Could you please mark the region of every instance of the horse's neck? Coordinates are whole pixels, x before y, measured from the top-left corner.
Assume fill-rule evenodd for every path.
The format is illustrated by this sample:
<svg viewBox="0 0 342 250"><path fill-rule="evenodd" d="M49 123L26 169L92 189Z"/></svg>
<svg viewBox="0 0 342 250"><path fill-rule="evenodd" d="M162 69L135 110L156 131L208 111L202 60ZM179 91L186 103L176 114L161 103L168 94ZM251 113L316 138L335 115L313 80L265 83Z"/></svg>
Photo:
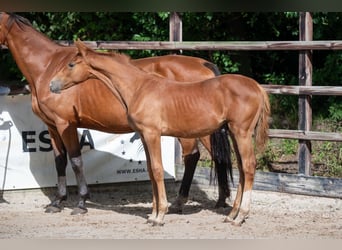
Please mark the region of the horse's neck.
<svg viewBox="0 0 342 250"><path fill-rule="evenodd" d="M129 106L134 96L139 90L142 84L146 84L145 78L148 74L140 70L133 65L125 63L121 63L121 62L109 57L105 57L104 60L97 60L90 64L97 68L102 70L100 71L110 79L112 84L119 94L125 103L126 106Z"/></svg>
<svg viewBox="0 0 342 250"><path fill-rule="evenodd" d="M57 49L58 45L49 39L44 35L35 30L33 27L27 26L24 27L24 30L19 27L14 23L9 34L8 33L7 39L8 47L13 57L22 73L26 79L29 83L32 90L34 91L40 86L37 86L39 78L41 78L46 73L54 54L55 54Z"/></svg>

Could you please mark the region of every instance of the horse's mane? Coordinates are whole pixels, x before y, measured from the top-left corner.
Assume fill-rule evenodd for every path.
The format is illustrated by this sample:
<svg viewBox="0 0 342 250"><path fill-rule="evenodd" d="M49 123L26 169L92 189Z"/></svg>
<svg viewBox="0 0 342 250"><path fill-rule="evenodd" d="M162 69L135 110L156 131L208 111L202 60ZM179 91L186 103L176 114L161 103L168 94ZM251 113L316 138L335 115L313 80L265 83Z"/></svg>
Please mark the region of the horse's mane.
<svg viewBox="0 0 342 250"><path fill-rule="evenodd" d="M119 60L126 63L130 63L131 61L131 57L128 55L123 53L115 52L110 52L111 56L113 56Z"/></svg>
<svg viewBox="0 0 342 250"><path fill-rule="evenodd" d="M23 25L27 25L32 27L32 26L31 22L27 19L14 13L6 13L10 16L9 17L7 21L7 28L10 28L13 24L14 23L18 24L20 28L23 28ZM115 58L123 63L130 63L131 59L131 58L129 55L121 53L115 52L108 52L104 53L101 53L101 54L110 56Z"/></svg>
<svg viewBox="0 0 342 250"><path fill-rule="evenodd" d="M114 57L116 60L126 64L130 64L131 62L131 57L129 55L122 53L112 51L108 52L101 52L99 53L105 56L108 56L112 58Z"/></svg>
<svg viewBox="0 0 342 250"><path fill-rule="evenodd" d="M31 22L27 19L14 13L9 13L8 12L9 16L6 26L7 24L7 28L10 28L13 24L14 23L18 24L19 27L22 28L24 24L25 25L32 26Z"/></svg>

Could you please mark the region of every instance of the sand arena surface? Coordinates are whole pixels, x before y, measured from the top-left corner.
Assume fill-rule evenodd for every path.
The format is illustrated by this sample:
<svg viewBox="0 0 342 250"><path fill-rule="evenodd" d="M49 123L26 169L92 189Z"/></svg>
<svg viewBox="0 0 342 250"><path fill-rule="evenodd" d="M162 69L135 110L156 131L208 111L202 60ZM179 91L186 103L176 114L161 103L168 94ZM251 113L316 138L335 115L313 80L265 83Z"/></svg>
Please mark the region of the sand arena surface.
<svg viewBox="0 0 342 250"><path fill-rule="evenodd" d="M76 189L72 186L64 209L61 213L49 214L44 212L44 206L49 203L55 189L16 191L8 191L4 193L0 206L0 239L7 239L148 239L252 239L256 238L279 239L342 239L342 199L316 197L260 191L253 191L251 213L246 222L239 228L223 222L229 208L213 209L218 195L216 186L203 185L195 185L191 187L189 200L184 209L183 214L166 214L165 219L165 225L161 227L154 227L146 223L147 216L151 211L152 194L150 182L138 182L136 183L125 183L102 186L91 186L91 198L87 203L88 213L81 215L70 215L72 208L76 203ZM169 202L174 201L180 184L169 180L167 184L168 198ZM235 189L232 196L235 197ZM233 201L229 201L230 206Z"/></svg>

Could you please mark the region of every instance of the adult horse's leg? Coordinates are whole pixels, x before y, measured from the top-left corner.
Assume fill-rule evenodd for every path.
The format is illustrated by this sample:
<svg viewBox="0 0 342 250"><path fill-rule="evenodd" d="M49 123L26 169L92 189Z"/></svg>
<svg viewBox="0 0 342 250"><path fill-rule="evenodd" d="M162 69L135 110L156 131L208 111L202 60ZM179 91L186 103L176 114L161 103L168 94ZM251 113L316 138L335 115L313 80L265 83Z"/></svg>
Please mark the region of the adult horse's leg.
<svg viewBox="0 0 342 250"><path fill-rule="evenodd" d="M67 155L66 150L60 137L56 129L49 126L48 130L50 135L51 141L51 145L52 145L55 157L55 162L57 173L58 182L57 183L57 193L55 197L51 203L45 207L45 212L50 213L60 212L62 209L61 202L67 199L66 177Z"/></svg>
<svg viewBox="0 0 342 250"><path fill-rule="evenodd" d="M75 207L71 213L73 215L86 213L88 211L86 207L86 200L90 198L90 196L84 173L83 167L83 163L82 159L81 154L77 156L70 156L70 159L72 166L76 179L78 188L79 200L77 206Z"/></svg>
<svg viewBox="0 0 342 250"><path fill-rule="evenodd" d="M178 138L182 148L183 158L185 167L183 176L180 188L176 199L169 208L170 212L179 213L183 211L184 204L187 202L189 194L190 187L192 182L197 163L200 157L200 151L199 153L198 143L197 139L192 139Z"/></svg>
<svg viewBox="0 0 342 250"><path fill-rule="evenodd" d="M211 154L213 160L215 164L214 166L217 174L219 189L219 197L217 202L215 206L217 208L223 207L227 207L226 198L229 198L231 194L228 181L230 174L230 178L233 182L232 168L231 155L231 149L229 139L229 130L227 124L224 124L223 126L210 135L210 142L207 135L207 137L200 138L202 143ZM214 72L213 73L217 76L221 75L219 68L213 63L207 62L203 64Z"/></svg>
<svg viewBox="0 0 342 250"><path fill-rule="evenodd" d="M216 204L215 208L223 207L227 207L226 198L230 197L231 193L228 181L229 177L233 182L232 168L231 153L231 149L229 140L228 135L228 127L226 123L210 135L210 143L208 146L208 137L204 137L204 141L201 140L207 149L210 150L212 158L215 164L214 165L218 182L219 188L219 198Z"/></svg>
<svg viewBox="0 0 342 250"><path fill-rule="evenodd" d="M87 209L85 205L86 201L89 197L89 192L84 173L83 166L83 161L82 161L80 145L78 139L77 128L71 124L66 123L65 125L59 124L58 128L57 128L62 137L63 142L68 153L71 164L76 178L78 189L79 199L77 207L75 207L71 214L79 214L86 213Z"/></svg>
<svg viewBox="0 0 342 250"><path fill-rule="evenodd" d="M228 128L225 124L211 135L199 138L201 142L211 155L215 163L215 169L218 180L219 192L219 197L215 207L217 208L222 207L227 207L226 198L230 196L230 190L228 182L229 174L232 180L232 171L231 154L230 145L228 137ZM185 203L187 202L190 188L193 178L198 160L199 160L200 156L197 139L183 139L179 139L183 151L185 168L181 185L176 201L171 205L170 210L172 212L181 213Z"/></svg>

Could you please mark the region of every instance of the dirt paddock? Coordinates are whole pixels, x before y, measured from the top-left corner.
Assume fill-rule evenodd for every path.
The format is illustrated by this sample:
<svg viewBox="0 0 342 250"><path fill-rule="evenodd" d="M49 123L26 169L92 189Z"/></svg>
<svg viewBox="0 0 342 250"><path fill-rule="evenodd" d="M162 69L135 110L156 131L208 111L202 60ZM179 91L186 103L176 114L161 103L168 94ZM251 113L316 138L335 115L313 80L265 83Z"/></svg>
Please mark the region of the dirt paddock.
<svg viewBox="0 0 342 250"><path fill-rule="evenodd" d="M342 199L327 198L259 191L253 191L251 212L247 221L239 228L223 222L229 208L214 209L215 201L219 195L215 186L193 184L190 193L190 199L186 205L183 214L166 214L165 219L165 225L161 227L154 227L146 223L147 214L151 213L151 188L149 182L138 182L136 183L124 183L101 186L91 186L92 197L87 203L88 213L81 215L69 215L76 200L75 187L70 188L69 199L65 204L65 208L61 213L53 214L44 213L44 206L48 204L55 189L16 191L5 191L0 204L0 239L7 239L246 239L259 239L263 238L272 239L342 239ZM168 201L172 202L175 198L180 184L173 181L167 181ZM235 189L232 196L235 197Z"/></svg>

